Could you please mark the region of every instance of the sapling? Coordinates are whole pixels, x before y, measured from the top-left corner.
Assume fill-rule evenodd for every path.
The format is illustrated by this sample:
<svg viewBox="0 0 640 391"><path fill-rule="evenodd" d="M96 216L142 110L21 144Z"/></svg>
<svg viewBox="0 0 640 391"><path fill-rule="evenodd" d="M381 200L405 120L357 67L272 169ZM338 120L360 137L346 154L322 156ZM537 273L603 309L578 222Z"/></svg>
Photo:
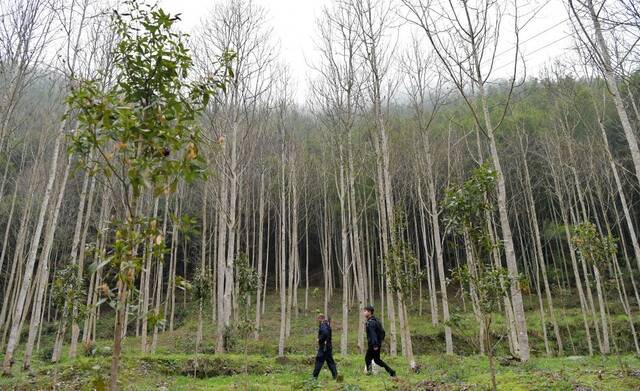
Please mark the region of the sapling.
<svg viewBox="0 0 640 391"><path fill-rule="evenodd" d="M200 266L196 271L191 284L191 296L198 305L198 322L195 349L195 353L194 378L197 374L199 349L203 338L203 311L204 303L210 298L212 275L207 267Z"/></svg>
<svg viewBox="0 0 640 391"><path fill-rule="evenodd" d="M491 195L495 188L496 172L486 165L482 165L474 170L472 176L461 185L449 188L443 201L443 207L445 214L445 221L449 230L466 237L468 242L469 260L467 265L459 267L453 271L453 280L459 283L464 288L462 292L472 292L479 311L480 325L488 358L492 386L492 390L497 390L497 386L494 362L494 345L491 334L491 329L493 314L499 310L501 301L509 292L512 283L518 283L511 280L508 271L504 268L496 266L491 262L492 252L501 244L493 239L488 230L486 222L486 213L492 211Z"/></svg>
<svg viewBox="0 0 640 391"><path fill-rule="evenodd" d="M52 291L51 298L53 302L58 308L61 314L59 321L51 359L52 363L59 361L61 355L64 338L72 309L76 307L75 317L74 321L80 321L86 313L84 304L85 290L83 281L78 272L80 266L76 264L69 264L57 271L51 286Z"/></svg>
<svg viewBox="0 0 640 391"><path fill-rule="evenodd" d="M399 304L399 313L402 318L406 312L406 301L410 296L412 291L415 290L424 278L424 272L418 271L418 265L419 261L415 255L411 247L404 239L402 233L406 228L405 219L400 213L396 215L394 227L394 239L384 260L385 270L389 285L392 291L397 295ZM402 324L403 328L401 335L403 339L404 354L409 362L410 367L414 372L419 373L419 367L414 359L410 330L409 320L407 316Z"/></svg>
<svg viewBox="0 0 640 391"><path fill-rule="evenodd" d="M113 303L115 310L115 329L109 389L116 391L122 339L126 330L125 317L127 299L143 263L143 256L139 251L151 238L154 256L161 256L164 246L164 240L156 219L148 217L140 206L143 192L151 191L155 197L174 193L180 180L192 181L202 177L205 171L204 161L199 152L201 133L197 121L212 94L224 87L225 76L231 71L223 65L224 75L209 76L206 80L194 82L188 80L193 63L185 42L185 36L173 28L178 19L155 6L146 5L134 0L127 0L125 4L127 13L113 12L113 27L117 37L113 62L115 69L113 83L102 80L75 80L75 86L67 100L69 111L67 115L77 118L78 127L70 136L70 152L77 156L79 165L85 169L91 168L91 174L101 176L119 206L112 222L108 255L102 263L115 271L115 296ZM227 63L232 55L224 54L220 63Z"/></svg>
<svg viewBox="0 0 640 391"><path fill-rule="evenodd" d="M248 370L247 364L248 346L248 341L250 336L255 330L255 326L249 315L250 299L256 291L258 284L257 274L246 255L240 254L236 259L234 263L235 269L235 280L237 283L237 294L240 310L240 318L236 325L236 330L243 340L244 345L243 348L245 368L244 368L246 374Z"/></svg>
<svg viewBox="0 0 640 391"><path fill-rule="evenodd" d="M211 282L213 277L209 269L206 267L199 267L194 275L192 283L192 290L191 290L193 299L198 303L198 325L195 350L197 356L199 352L199 346L203 338L203 311L204 303L211 297Z"/></svg>
<svg viewBox="0 0 640 391"><path fill-rule="evenodd" d="M600 314L602 327L603 339L601 350L604 355L610 353L609 332L607 311L606 304L606 285L603 281L603 274L609 267L609 261L617 255L616 239L611 235L600 235L596 227L590 222L583 222L573 227L573 234L571 238L578 254L586 264L592 267L596 284L597 295L600 309Z"/></svg>

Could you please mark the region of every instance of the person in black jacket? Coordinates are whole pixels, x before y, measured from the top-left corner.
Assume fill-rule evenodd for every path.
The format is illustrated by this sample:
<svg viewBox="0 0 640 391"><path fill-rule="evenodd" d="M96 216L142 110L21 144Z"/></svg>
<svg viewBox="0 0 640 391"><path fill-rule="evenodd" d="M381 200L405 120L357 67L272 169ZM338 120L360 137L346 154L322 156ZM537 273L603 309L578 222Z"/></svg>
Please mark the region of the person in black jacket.
<svg viewBox="0 0 640 391"><path fill-rule="evenodd" d="M368 347L365 357L365 359L367 374L371 374L371 365L372 361L386 370L391 377L396 377L396 372L383 361L381 360L380 355L381 346L385 336L384 330L381 324L374 316L374 308L371 306L366 306L363 310L363 315L366 320L366 328Z"/></svg>
<svg viewBox="0 0 640 391"><path fill-rule="evenodd" d="M334 380L336 380L338 375L336 365L332 353L332 332L329 320L322 314L319 314L317 318L319 325L317 343L318 341L318 349L315 362L315 367L313 373L313 377L317 379L325 361L331 372Z"/></svg>

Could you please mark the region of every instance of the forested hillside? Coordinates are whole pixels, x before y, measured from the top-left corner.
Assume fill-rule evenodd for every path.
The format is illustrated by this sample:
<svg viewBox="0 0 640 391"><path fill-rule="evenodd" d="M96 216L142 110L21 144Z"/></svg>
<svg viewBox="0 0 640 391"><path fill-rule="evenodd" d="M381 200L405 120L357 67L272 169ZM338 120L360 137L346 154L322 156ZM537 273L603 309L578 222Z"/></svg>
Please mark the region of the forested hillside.
<svg viewBox="0 0 640 391"><path fill-rule="evenodd" d="M384 352L401 371L397 382L374 380L370 388L424 389L493 388L500 388L615 389L639 387L640 243L638 237L640 190L640 10L633 0L565 0L564 8L574 47L533 73L527 70L528 53L519 50L521 31L541 4L494 1L332 0L317 18L315 41L318 60L311 64L305 102L297 101L288 67L271 32L268 10L248 0L207 1L200 24L188 35L182 31L180 17L138 1L112 2L88 0L0 0L0 336L4 378L1 388L145 388L186 386L189 378L240 377L242 382L200 383L198 387L260 389L260 373L280 373L282 366L296 368L261 385L268 389L313 387L305 359L314 353L318 312L332 318L334 351L352 387L368 388L355 355L366 352L367 336L360 310L372 304L386 331ZM135 383L135 356L147 361L145 370L179 378L162 383ZM79 366L88 370L72 374L78 383L47 383L47 374ZM162 355L172 355L174 373L163 367ZM459 378L451 377L440 360L447 360ZM32 370L35 383L23 377Z"/></svg>

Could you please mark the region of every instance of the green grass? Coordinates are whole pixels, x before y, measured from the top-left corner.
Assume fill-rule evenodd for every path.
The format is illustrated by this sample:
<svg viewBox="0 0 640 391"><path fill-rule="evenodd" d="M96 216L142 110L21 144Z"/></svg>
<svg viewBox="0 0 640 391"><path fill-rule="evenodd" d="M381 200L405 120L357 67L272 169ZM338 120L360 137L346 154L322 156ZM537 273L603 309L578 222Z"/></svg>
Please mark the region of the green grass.
<svg viewBox="0 0 640 391"><path fill-rule="evenodd" d="M271 357L251 355L245 360L243 356L236 354L214 355L163 354L147 355L128 353L123 356L121 378L122 389L133 390L203 390L207 389L270 390L326 389L333 390L408 390L429 389L426 385L439 387L444 390L485 389L489 387L488 365L486 358L479 356L464 357L439 355L418 356L422 369L418 375L410 371L403 359L389 357L387 361L399 372L396 380L390 378L382 371L372 376L364 375L362 357L354 355L336 356L339 370L344 379L340 384L332 380L327 369L323 370L317 383L311 380L313 356L294 354L284 361ZM590 357L536 358L525 364L499 366L497 378L500 390L572 390L578 386L586 387L596 390L629 390L640 389L640 377L632 370L640 367L640 360L631 356L616 357ZM0 378L0 388L41 389L57 388L64 389L92 389L104 382L110 361L108 357L84 357L71 361L67 360L57 365L38 364L31 374L17 373L15 378ZM198 363L198 370L194 371L196 359Z"/></svg>
<svg viewBox="0 0 640 391"><path fill-rule="evenodd" d="M335 383L326 369L321 373L319 382L311 382L316 334L315 313L321 299L312 298L309 312L300 313L292 319L291 336L287 341L287 359L276 358L279 326L277 297L270 295L260 338L248 340L248 357L243 355L244 341L236 339L232 353L221 355L212 354L216 328L209 318L205 324L205 338L199 355L193 355L195 349L196 317L190 306L180 311L179 327L160 336L157 352L152 355L142 355L139 350L139 338L130 336L125 340L120 377L122 389L135 390L203 390L208 389L231 390L302 390L306 389L349 390L479 390L489 389L490 381L486 357L477 355L471 340L476 330L472 315L463 313L464 334L454 334L455 356L445 356L442 325L431 325L427 306L420 317L416 312L410 316L414 347L421 370L419 374L411 372L405 359L384 353L384 357L398 372L398 379L392 380L383 371L373 376L365 376L363 358L357 352L355 327L358 315L355 306L349 325L349 355L343 356L334 352L344 382ZM640 360L629 353L607 356L585 356L584 332L579 309L565 309L559 319L564 333L567 326L571 329L571 340L565 335L565 357L545 357L538 312L530 310L527 315L533 358L525 364L504 359L508 353L505 337L497 345L497 381L500 390L573 390L578 386L598 390L640 390ZM112 319L106 312L99 325L96 355L80 357L74 360L64 358L62 362L52 366L37 352L30 372L20 371L21 351L17 354L13 377L0 379L0 389L65 389L82 390L99 389L107 380L110 361L109 350ZM621 350L629 351L627 321L623 316L612 320L616 334L615 341ZM334 347L338 348L342 329L339 318L334 314ZM497 315L493 332L497 338L504 335L504 319ZM53 333L44 334L40 351L46 351L52 344ZM455 302L455 308L460 312L460 304ZM549 324L550 339L553 330Z"/></svg>

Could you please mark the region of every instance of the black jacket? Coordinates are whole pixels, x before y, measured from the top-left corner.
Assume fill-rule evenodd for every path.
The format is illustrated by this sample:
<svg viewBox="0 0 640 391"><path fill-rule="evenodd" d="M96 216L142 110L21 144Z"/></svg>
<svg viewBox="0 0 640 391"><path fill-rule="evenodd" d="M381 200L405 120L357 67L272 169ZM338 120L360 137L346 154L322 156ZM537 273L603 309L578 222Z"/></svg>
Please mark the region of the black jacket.
<svg viewBox="0 0 640 391"><path fill-rule="evenodd" d="M331 327L328 321L324 321L320 323L318 334L318 344L320 348L330 349L332 346L332 332Z"/></svg>
<svg viewBox="0 0 640 391"><path fill-rule="evenodd" d="M366 322L366 328L368 347L380 347L383 339L380 333L381 328L379 322L376 318L372 316Z"/></svg>

